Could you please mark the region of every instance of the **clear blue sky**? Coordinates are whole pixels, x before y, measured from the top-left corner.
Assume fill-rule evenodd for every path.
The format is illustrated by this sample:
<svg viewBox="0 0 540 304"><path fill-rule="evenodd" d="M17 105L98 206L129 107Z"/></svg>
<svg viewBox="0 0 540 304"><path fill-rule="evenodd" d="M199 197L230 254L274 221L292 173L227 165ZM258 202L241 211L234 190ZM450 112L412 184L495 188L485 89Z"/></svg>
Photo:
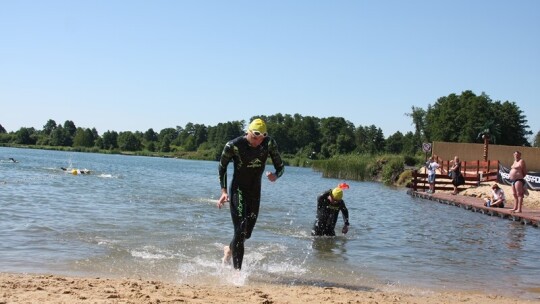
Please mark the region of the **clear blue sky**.
<svg viewBox="0 0 540 304"><path fill-rule="evenodd" d="M540 0L496 1L481 0L433 1L312 1L127 1L115 0L71 1L53 1L0 0L0 124L9 132L24 127L42 128L50 118L61 124L70 119L79 127L96 127L100 135L107 131L145 131L151 127L158 132L164 128L182 126L189 122L211 126L227 121L246 120L255 115L294 114L323 118L333 116L343 117L357 126L374 125L382 129L386 137L398 131L413 131L412 119L404 115L414 106L426 109L440 97L470 89L478 95L485 91L494 101L513 101L523 110L534 135L540 128Z"/></svg>

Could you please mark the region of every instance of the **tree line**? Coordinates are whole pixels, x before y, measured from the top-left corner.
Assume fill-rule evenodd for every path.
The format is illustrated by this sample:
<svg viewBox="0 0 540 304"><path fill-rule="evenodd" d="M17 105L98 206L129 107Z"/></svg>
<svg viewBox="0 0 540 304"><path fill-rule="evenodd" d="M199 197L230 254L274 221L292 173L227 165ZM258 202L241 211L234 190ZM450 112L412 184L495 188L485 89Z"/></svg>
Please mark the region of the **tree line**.
<svg viewBox="0 0 540 304"><path fill-rule="evenodd" d="M465 91L460 94L452 94L440 98L426 109L412 106L410 113L405 113L411 120L414 130L403 134L400 130L385 138L381 128L374 125L366 126L357 126L341 117L333 117L319 118L311 116L293 115L280 113L268 116L255 116L250 119L261 117L266 121L269 134L277 140L281 152L288 156L308 157L314 159L327 159L337 155L356 154L377 154L384 153L408 155L414 155L421 151L422 143L435 141L471 143L482 142L481 135L489 134L490 142L495 144L521 146L531 146L526 137L532 135L525 115L515 102L492 101L485 93L477 96L471 91ZM210 159L217 159L226 141L244 134L246 121L231 121L212 126L188 122L184 127L166 128L157 132L151 128L145 131L131 131L119 132L109 130L100 135L95 128L78 128L73 121L67 120L62 125L50 118L40 130L23 127L16 131L8 133L0 124L0 143L10 145L28 145L62 147L80 147L111 151L130 152L144 151L169 154L173 155L182 152L206 152ZM540 146L540 130L534 139L534 146Z"/></svg>

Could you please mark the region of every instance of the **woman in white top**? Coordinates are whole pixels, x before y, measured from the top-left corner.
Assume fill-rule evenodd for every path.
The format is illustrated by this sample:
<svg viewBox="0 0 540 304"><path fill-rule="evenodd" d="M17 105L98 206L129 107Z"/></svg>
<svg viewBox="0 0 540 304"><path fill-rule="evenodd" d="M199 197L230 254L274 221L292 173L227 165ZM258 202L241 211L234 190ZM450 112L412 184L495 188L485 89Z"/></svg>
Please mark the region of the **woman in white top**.
<svg viewBox="0 0 540 304"><path fill-rule="evenodd" d="M503 189L498 186L499 185L495 183L492 187L492 191L491 200L487 200L486 204L485 205L489 207L495 207L504 208L504 206L506 202L505 195Z"/></svg>

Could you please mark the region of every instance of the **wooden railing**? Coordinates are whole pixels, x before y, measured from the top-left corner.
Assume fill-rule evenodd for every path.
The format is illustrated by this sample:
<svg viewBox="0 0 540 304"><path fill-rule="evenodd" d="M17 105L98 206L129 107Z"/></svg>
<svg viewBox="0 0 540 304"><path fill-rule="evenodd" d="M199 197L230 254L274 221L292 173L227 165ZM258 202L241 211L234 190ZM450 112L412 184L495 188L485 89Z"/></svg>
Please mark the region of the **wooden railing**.
<svg viewBox="0 0 540 304"><path fill-rule="evenodd" d="M497 181L499 166L499 161L478 161L461 162L461 172L465 179L465 184L458 187L458 192L469 187L476 187L482 182ZM441 161L436 158L440 166L441 174L436 174L435 185L435 190L453 191L452 179L448 175L448 171L452 165L452 161ZM429 184L427 178L427 173L421 173L417 170L414 170L411 182L408 186L415 191L429 189Z"/></svg>

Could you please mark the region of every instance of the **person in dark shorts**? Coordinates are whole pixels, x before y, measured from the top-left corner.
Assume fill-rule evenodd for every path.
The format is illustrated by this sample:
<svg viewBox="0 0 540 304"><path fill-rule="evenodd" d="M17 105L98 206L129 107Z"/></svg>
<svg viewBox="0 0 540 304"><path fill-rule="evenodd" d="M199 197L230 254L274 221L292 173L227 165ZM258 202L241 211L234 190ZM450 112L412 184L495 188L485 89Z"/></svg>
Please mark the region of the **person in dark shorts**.
<svg viewBox="0 0 540 304"><path fill-rule="evenodd" d="M335 228L340 210L343 216L344 226L341 233L345 234L348 232L349 218L348 210L343 199L343 192L342 187L339 186L333 189L329 189L317 197L317 216L312 229L312 236L335 236Z"/></svg>
<svg viewBox="0 0 540 304"><path fill-rule="evenodd" d="M225 145L220 158L218 170L221 189L221 195L217 204L220 209L226 202L230 200L230 211L234 229L234 235L230 245L224 247L223 263L229 263L232 257L233 268L241 270L244 254L244 241L250 238L258 216L260 203L261 189L261 181L268 155L271 159L276 172L266 172L267 179L274 183L284 172L284 164L281 158L276 141L268 136L265 122L261 119L254 119L250 124L245 134L230 141ZM234 167L233 176L229 192L227 192L227 165L233 160Z"/></svg>
<svg viewBox="0 0 540 304"><path fill-rule="evenodd" d="M512 212L521 213L522 209L523 202L526 189L525 187L526 183L525 178L527 174L527 170L525 162L522 158L521 152L516 150L513 154L514 160L509 173L509 179L512 180L512 188L514 199L514 206L511 210Z"/></svg>

